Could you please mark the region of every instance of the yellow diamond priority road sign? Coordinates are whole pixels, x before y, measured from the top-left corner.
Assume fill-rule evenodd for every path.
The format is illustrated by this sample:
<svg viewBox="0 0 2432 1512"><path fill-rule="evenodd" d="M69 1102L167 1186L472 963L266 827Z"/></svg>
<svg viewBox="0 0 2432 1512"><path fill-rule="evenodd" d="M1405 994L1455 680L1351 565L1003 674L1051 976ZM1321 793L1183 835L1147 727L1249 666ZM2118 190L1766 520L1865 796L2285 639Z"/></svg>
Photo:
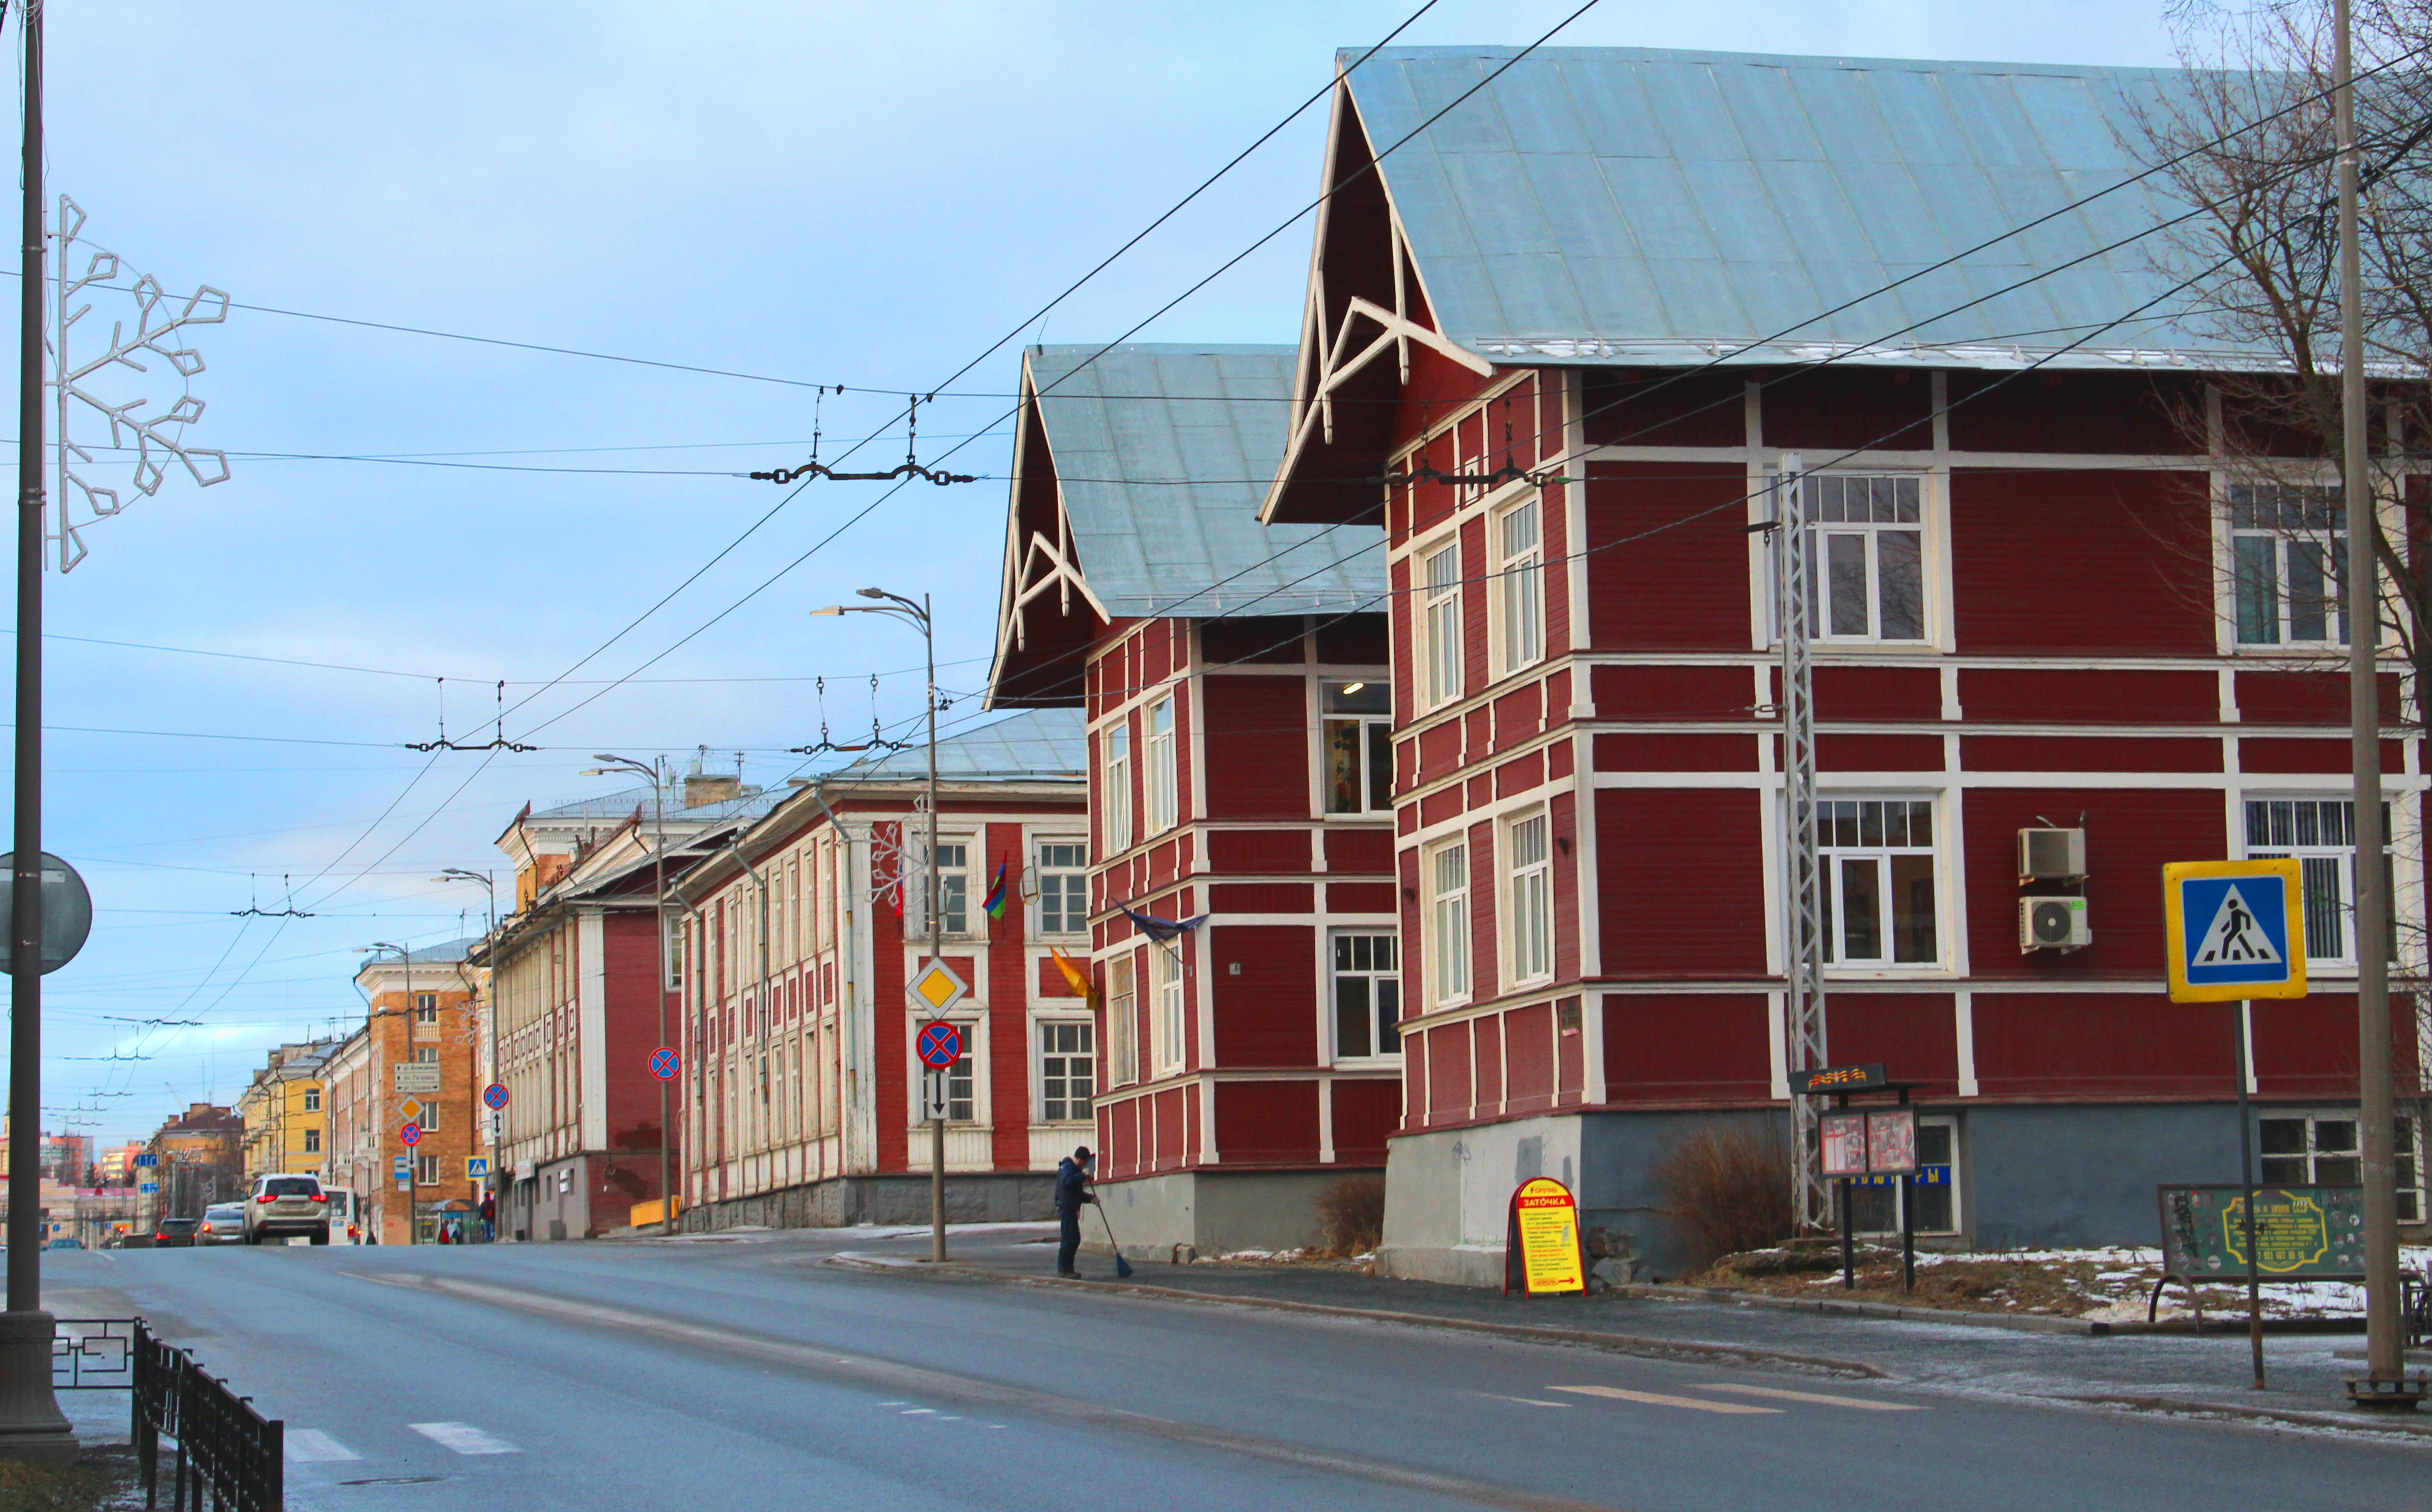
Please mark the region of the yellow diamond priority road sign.
<svg viewBox="0 0 2432 1512"><path fill-rule="evenodd" d="M934 961L922 967L913 978L907 987L907 995L914 1003L933 1014L945 1014L969 995L969 986L955 971L941 961Z"/></svg>
<svg viewBox="0 0 2432 1512"><path fill-rule="evenodd" d="M400 1104L399 1111L402 1117L408 1121L417 1120L424 1110L424 1104L414 1098L406 1098Z"/></svg>

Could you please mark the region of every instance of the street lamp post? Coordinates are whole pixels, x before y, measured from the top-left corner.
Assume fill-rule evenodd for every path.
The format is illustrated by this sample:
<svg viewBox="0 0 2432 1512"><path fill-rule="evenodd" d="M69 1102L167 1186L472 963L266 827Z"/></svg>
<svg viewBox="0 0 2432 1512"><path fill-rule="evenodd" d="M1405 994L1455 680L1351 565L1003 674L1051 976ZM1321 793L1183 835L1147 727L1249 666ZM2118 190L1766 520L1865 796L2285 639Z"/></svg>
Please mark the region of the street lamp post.
<svg viewBox="0 0 2432 1512"><path fill-rule="evenodd" d="M652 784L654 826L653 856L655 876L653 922L656 938L657 977L653 988L657 1011L658 1048L667 1046L667 999L668 972L666 889L664 804L667 776L658 758L648 764L609 753L594 753L601 766L584 769L583 775L593 776L620 772L647 777ZM673 1234L675 1198L671 1176L672 1132L668 1084L672 1078L659 1077L661 1234Z"/></svg>
<svg viewBox="0 0 2432 1512"><path fill-rule="evenodd" d="M404 971L405 1016L408 1023L408 1045L411 1049L414 1002L410 952L406 947L390 942L375 942L368 949L396 951ZM419 1243L415 1188L419 1184L416 1163L409 1157L407 1168L409 1174L407 1225L409 1245ZM375 1101L380 1100L376 1082L372 1091Z"/></svg>
<svg viewBox="0 0 2432 1512"><path fill-rule="evenodd" d="M862 597L887 601L868 606L829 606L810 612L817 617L859 613L888 614L915 625L923 634L925 650L928 815L927 854L924 858L924 890L929 939L929 964L942 964L942 925L937 856L940 813L939 804L937 735L937 697L935 677L934 627L928 596L917 601L872 586L857 591ZM932 1155L933 1263L947 1260L943 1145L944 1107L931 1109Z"/></svg>
<svg viewBox="0 0 2432 1512"><path fill-rule="evenodd" d="M24 106L17 595L9 1055L9 1106L16 1135L9 1151L6 1312L0 1319L0 1456L43 1462L71 1462L77 1454L76 1439L51 1389L54 1318L42 1308L40 1180L41 1017L43 919L42 874L42 658L44 495L46 242L43 218L42 57L43 4L31 0L20 10L25 44L22 82Z"/></svg>
<svg viewBox="0 0 2432 1512"><path fill-rule="evenodd" d="M455 882L475 883L483 886L487 899L485 911L485 941L496 934L498 928L494 880L486 873L457 867L447 867L431 881L436 883ZM481 1126L481 1087L473 1084L480 1078L468 1075L468 1130L478 1131ZM488 1037L494 1067L497 1054L497 999L494 991L488 1005L489 1030ZM498 1139L491 1140L493 1168L483 1184L495 1191L498 1176L495 1167ZM458 968L469 993L474 993L472 981L460 957Z"/></svg>

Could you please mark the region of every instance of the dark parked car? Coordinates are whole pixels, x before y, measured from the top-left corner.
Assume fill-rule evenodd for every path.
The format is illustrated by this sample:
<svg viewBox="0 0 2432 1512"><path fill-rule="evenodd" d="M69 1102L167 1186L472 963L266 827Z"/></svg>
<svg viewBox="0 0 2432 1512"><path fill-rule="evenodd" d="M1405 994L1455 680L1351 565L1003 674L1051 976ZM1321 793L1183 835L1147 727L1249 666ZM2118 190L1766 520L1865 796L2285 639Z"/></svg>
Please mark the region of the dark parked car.
<svg viewBox="0 0 2432 1512"><path fill-rule="evenodd" d="M202 1226L202 1219L195 1218L166 1218L160 1221L152 1237L154 1248L170 1248L194 1247L197 1241L197 1235Z"/></svg>

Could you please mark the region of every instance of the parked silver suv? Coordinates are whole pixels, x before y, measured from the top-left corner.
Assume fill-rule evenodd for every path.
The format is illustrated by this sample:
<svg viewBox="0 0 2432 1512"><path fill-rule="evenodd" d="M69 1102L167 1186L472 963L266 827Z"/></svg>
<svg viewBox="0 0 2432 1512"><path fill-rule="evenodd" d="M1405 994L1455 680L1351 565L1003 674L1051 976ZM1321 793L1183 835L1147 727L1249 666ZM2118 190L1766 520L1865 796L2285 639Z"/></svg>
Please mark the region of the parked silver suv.
<svg viewBox="0 0 2432 1512"><path fill-rule="evenodd" d="M326 1245L329 1238L329 1202L317 1176L307 1174L271 1173L256 1178L244 1211L244 1241L253 1245L282 1241L294 1235L308 1235L312 1245Z"/></svg>

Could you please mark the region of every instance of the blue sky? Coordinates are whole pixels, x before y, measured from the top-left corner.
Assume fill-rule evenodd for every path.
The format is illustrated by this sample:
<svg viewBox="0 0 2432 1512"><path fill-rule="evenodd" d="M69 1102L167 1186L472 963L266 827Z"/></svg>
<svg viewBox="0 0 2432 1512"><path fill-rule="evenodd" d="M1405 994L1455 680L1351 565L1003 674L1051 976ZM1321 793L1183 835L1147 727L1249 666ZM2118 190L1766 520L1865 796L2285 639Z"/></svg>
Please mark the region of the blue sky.
<svg viewBox="0 0 2432 1512"><path fill-rule="evenodd" d="M883 429L897 402L858 389L931 390L1326 82L1333 50L1383 37L1417 0L1196 4L449 5L382 8L277 3L152 5L85 0L51 20L49 176L89 213L88 234L179 294L206 281L248 304L793 378L787 385L531 352L244 310L198 335L207 413L193 440L238 452L390 457L384 462L238 456L230 481L203 492L181 479L87 532L91 560L49 587L53 633L181 650L51 643L48 724L179 734L52 734L47 837L91 882L98 923L83 956L48 981L45 1106L45 1125L130 1138L192 1100L231 1100L266 1047L356 1014L355 951L375 939L433 944L480 920L480 889L431 882L444 865L509 872L491 842L517 809L607 789L578 773L594 751L691 756L767 783L800 770L821 714L840 732L887 721L917 712L918 640L886 620L805 618L867 581L937 597L943 681L975 713L992 633L1004 485L907 489L703 630L876 496L870 485L817 483L573 677L660 679L545 687L726 547L783 496L735 475L800 460L813 426L813 382L848 385L819 403L827 447ZM1557 42L2149 65L2170 61L2155 4L1603 3ZM1320 106L1045 320L1049 341L1113 338L1308 202L1319 170ZM1143 332L1142 339L1292 340L1309 254L1304 222ZM1002 476L1010 344L922 412L922 459L968 436L954 466ZM1578 0L1441 0L1403 42L1520 43L1535 38ZM403 744L473 731L502 678L529 754L422 756ZM311 919L238 918L230 910L284 904L287 875ZM903 458L900 425L860 455L884 467ZM351 664L341 672L187 652ZM202 1020L148 1031L110 1017Z"/></svg>

